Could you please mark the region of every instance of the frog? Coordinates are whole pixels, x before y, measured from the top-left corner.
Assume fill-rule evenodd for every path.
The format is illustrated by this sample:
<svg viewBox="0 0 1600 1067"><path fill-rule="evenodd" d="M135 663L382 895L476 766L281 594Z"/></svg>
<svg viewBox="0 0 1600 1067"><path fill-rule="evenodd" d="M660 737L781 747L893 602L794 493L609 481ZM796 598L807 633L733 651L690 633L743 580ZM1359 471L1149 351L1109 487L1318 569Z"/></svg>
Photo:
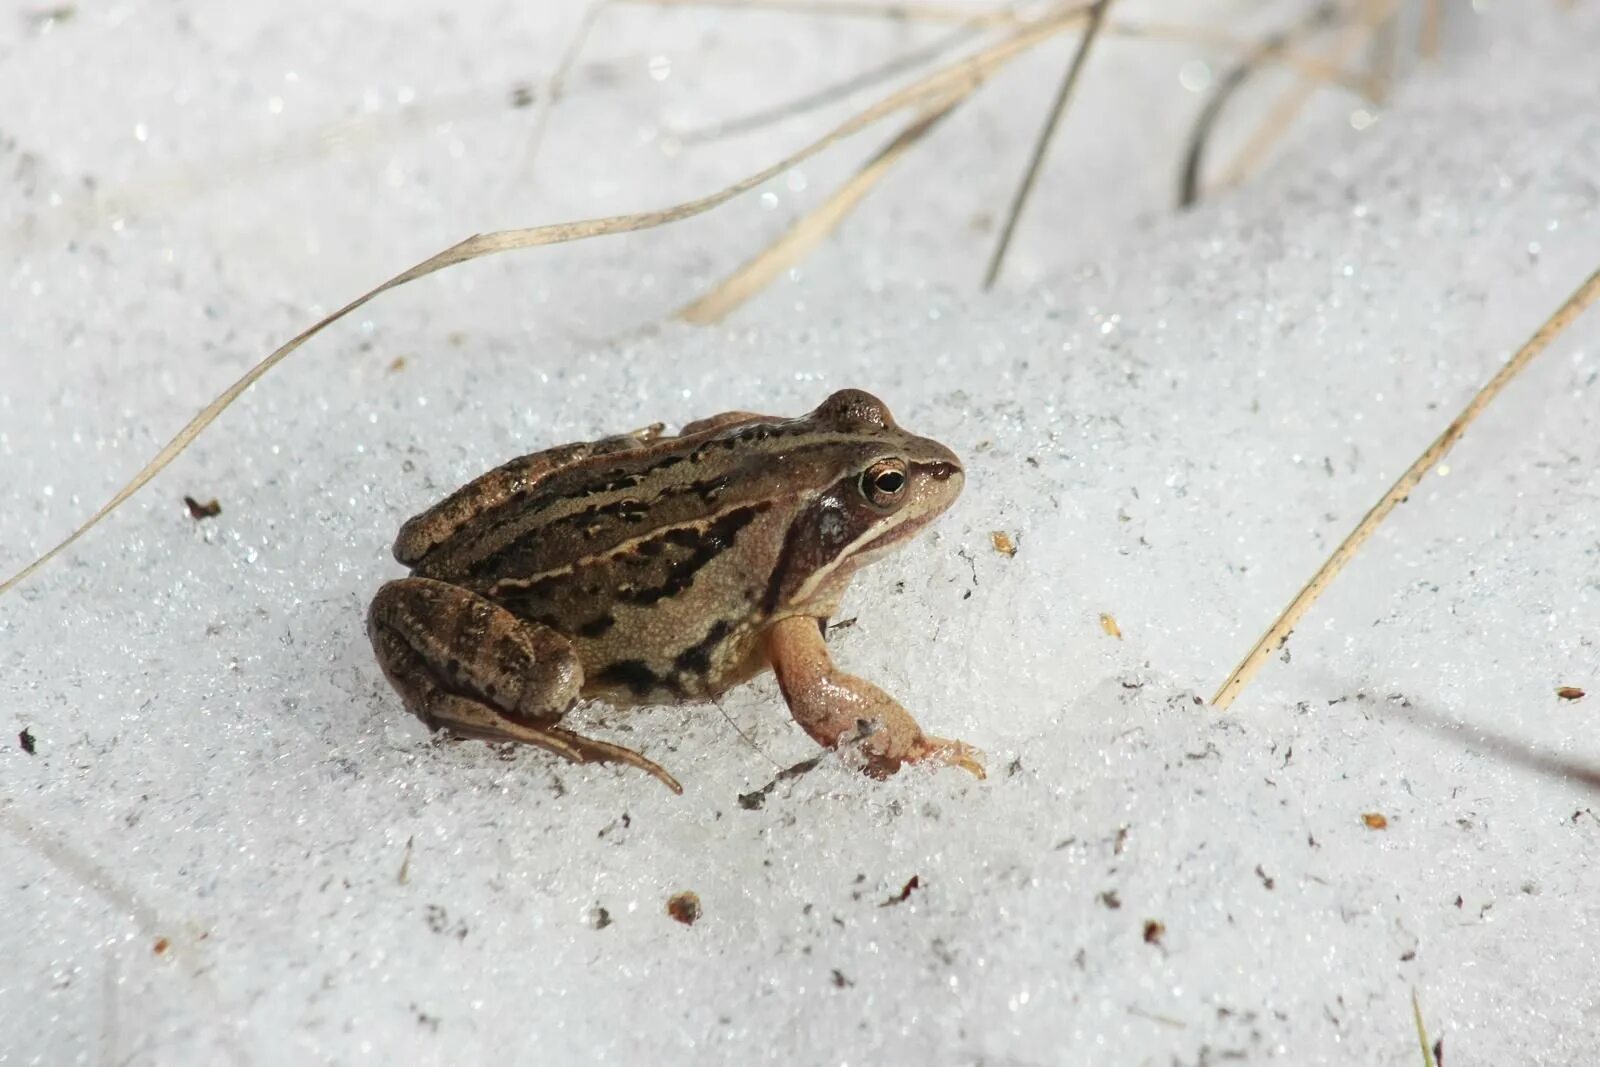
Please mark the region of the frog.
<svg viewBox="0 0 1600 1067"><path fill-rule="evenodd" d="M671 436L660 425L526 454L487 472L401 525L392 553L410 575L383 583L370 603L366 626L379 666L407 709L431 730L463 738L531 745L576 763L613 763L639 768L681 794L678 778L639 752L563 727L563 716L582 701L597 700L618 708L714 701L730 689L770 670L795 722L824 749L857 748L861 770L883 779L907 764L949 765L983 778L981 752L964 742L927 735L905 708L881 688L834 665L826 641L829 623L856 571L898 550L950 507L963 489L965 469L949 447L901 429L882 400L860 389L840 389L807 414L790 418L734 410L692 422Z"/></svg>

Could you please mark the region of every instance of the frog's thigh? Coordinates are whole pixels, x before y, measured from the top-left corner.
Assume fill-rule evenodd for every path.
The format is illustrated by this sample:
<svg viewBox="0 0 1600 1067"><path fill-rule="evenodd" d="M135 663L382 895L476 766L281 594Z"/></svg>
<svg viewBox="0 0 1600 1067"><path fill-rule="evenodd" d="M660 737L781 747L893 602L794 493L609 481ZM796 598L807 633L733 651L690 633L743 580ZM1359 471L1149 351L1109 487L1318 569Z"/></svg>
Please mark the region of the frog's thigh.
<svg viewBox="0 0 1600 1067"><path fill-rule="evenodd" d="M864 725L869 732L862 745L869 756L868 771L881 775L895 772L903 763L926 760L957 765L982 778L985 774L974 750L961 742L926 736L908 711L880 688L865 680L840 670L831 662L817 619L796 616L773 625L766 636L766 650L785 699L797 723L818 743L831 749L854 737Z"/></svg>
<svg viewBox="0 0 1600 1067"><path fill-rule="evenodd" d="M367 626L380 665L407 707L429 727L479 739L533 744L575 762L622 762L644 769L678 792L678 783L658 765L623 747L583 737L555 724L576 701L583 681L582 666L570 642L553 630L520 618L469 590L422 577L387 582L373 599Z"/></svg>

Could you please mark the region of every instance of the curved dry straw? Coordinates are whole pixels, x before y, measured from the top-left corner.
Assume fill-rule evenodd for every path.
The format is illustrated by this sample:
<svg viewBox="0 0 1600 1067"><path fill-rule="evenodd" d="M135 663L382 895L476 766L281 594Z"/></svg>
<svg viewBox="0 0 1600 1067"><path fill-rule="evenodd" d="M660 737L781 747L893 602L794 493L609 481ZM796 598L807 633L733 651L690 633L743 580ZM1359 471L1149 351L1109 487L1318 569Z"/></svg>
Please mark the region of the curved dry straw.
<svg viewBox="0 0 1600 1067"><path fill-rule="evenodd" d="M1294 627L1394 508L1404 501L1428 472L1435 466L1502 389L1594 302L1600 295L1600 269L1596 270L1470 400L1462 411L1396 481L1333 552L1212 696L1211 704L1225 711L1271 655L1286 641Z"/></svg>
<svg viewBox="0 0 1600 1067"><path fill-rule="evenodd" d="M196 415L106 503L64 539L0 584L0 596L17 586L104 520L173 460L250 386L318 333L385 292L449 267L498 253L654 228L703 214L781 174L845 138L905 108L964 96L999 68L1023 52L1055 34L1082 14L1082 8L1063 6L1011 32L997 42L892 93L793 154L713 194L655 211L474 235L430 257L373 288L293 337L250 369Z"/></svg>

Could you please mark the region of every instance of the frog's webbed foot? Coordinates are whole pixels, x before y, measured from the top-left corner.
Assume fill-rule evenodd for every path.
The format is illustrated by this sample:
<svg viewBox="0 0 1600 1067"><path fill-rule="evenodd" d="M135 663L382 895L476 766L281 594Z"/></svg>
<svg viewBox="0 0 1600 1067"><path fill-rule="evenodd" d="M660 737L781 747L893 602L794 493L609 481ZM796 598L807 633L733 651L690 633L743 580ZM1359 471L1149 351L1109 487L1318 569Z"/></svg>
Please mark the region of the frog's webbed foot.
<svg viewBox="0 0 1600 1067"><path fill-rule="evenodd" d="M656 763L623 746L584 737L556 724L576 701L583 682L582 667L569 641L551 629L521 619L496 604L465 589L425 578L408 578L386 583L374 598L368 617L368 631L381 667L407 707L431 729L489 741L509 741L533 745L577 763L624 763L645 771L679 794L683 791L676 779Z"/></svg>
<svg viewBox="0 0 1600 1067"><path fill-rule="evenodd" d="M901 758L903 762L922 762L959 767L979 779L986 779L986 770L982 761L982 752L965 742L924 735L919 744L914 745L912 751ZM879 772L875 765L869 764L868 773L888 774L899 768L897 764Z"/></svg>
<svg viewBox="0 0 1600 1067"><path fill-rule="evenodd" d="M767 633L766 650L784 696L797 723L818 743L831 749L856 740L867 755L867 773L880 777L895 773L905 762L926 762L956 766L980 778L986 777L979 751L962 742L927 736L901 704L872 683L839 670L832 662L815 619L794 617L776 623Z"/></svg>

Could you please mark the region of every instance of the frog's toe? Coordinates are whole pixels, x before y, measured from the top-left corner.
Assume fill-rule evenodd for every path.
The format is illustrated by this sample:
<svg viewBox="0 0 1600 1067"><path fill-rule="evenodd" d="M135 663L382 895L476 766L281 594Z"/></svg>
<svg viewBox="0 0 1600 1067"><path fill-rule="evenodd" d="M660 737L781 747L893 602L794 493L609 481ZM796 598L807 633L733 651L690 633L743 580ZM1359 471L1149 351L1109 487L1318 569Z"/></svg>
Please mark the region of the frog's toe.
<svg viewBox="0 0 1600 1067"><path fill-rule="evenodd" d="M926 737L924 751L914 758L919 761L958 767L981 780L986 778L986 770L982 758L982 752L965 742L934 737Z"/></svg>
<svg viewBox="0 0 1600 1067"><path fill-rule="evenodd" d="M904 765L915 763L959 767L980 780L987 778L981 751L964 742L936 737L920 735L914 741L895 752L870 753L865 770L870 775L881 779L893 775Z"/></svg>

